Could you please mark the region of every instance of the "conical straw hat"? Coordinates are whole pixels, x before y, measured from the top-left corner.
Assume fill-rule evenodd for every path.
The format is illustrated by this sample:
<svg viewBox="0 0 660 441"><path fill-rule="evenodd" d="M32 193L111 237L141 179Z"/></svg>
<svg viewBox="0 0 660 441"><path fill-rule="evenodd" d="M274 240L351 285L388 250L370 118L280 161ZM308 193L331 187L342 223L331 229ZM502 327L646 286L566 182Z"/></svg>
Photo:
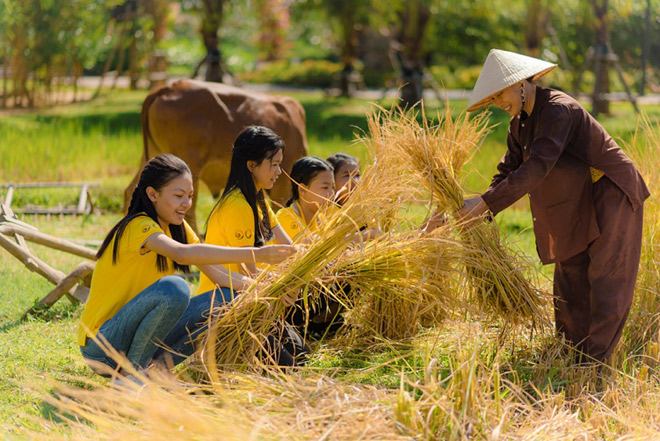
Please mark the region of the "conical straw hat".
<svg viewBox="0 0 660 441"><path fill-rule="evenodd" d="M489 105L494 95L512 85L531 77L535 80L554 69L557 65L535 58L503 50L492 49L489 53L471 95L467 110L474 111Z"/></svg>

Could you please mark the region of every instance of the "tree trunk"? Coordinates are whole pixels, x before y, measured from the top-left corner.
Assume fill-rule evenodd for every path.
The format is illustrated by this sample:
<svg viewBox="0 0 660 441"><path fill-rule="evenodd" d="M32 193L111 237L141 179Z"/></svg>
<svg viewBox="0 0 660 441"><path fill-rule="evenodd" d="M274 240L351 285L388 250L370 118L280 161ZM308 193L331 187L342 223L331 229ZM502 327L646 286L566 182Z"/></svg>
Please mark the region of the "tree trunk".
<svg viewBox="0 0 660 441"><path fill-rule="evenodd" d="M1 103L2 108L6 108L7 104L8 83L7 72L8 67L9 63L9 57L10 51L8 47L6 47L3 55L3 86L2 101L2 105Z"/></svg>
<svg viewBox="0 0 660 441"><path fill-rule="evenodd" d="M610 53L608 16L607 12L608 8L608 0L592 0L596 21L595 41L594 52L594 72L595 78L592 113L596 115L601 113L606 114L610 114L609 101L606 95L610 91L609 82L609 61L608 57Z"/></svg>
<svg viewBox="0 0 660 441"><path fill-rule="evenodd" d="M138 43L138 33L139 29L138 18L138 4L136 3L130 13L131 14L129 19L131 24L130 38L128 58L128 67L130 83L130 90L137 90L138 81L140 76L139 67L140 62L139 58Z"/></svg>
<svg viewBox="0 0 660 441"><path fill-rule="evenodd" d="M202 19L201 32L204 44L207 51L206 60L206 71L205 80L213 82L223 82L222 54L219 47L220 43L219 32L223 16L223 0L204 0L202 8Z"/></svg>
<svg viewBox="0 0 660 441"><path fill-rule="evenodd" d="M344 66L340 74L339 87L340 85L341 96L349 98L352 94L352 89L351 80L354 70L353 64L357 56L358 40L358 35L356 27L357 15L357 8L348 6L343 8L343 15L340 19L341 35L342 46L341 49L341 59Z"/></svg>
<svg viewBox="0 0 660 441"><path fill-rule="evenodd" d="M353 91L352 78L354 71L353 64L349 62L344 64L344 66L339 74L339 83L340 95L343 97L351 97Z"/></svg>
<svg viewBox="0 0 660 441"><path fill-rule="evenodd" d="M153 37L152 41L154 49L158 49L155 46L164 38L167 31L167 23L170 0L151 0L143 3L146 11L153 19Z"/></svg>
<svg viewBox="0 0 660 441"><path fill-rule="evenodd" d="M403 83L400 94L401 106L405 108L408 108L413 106L421 101L423 97L423 72L421 66L406 67L405 65L402 65L401 79Z"/></svg>
<svg viewBox="0 0 660 441"><path fill-rule="evenodd" d="M73 65L73 88L74 90L73 95L73 103L77 102L78 98L78 84L79 80L83 73L83 63L79 60L74 60Z"/></svg>
<svg viewBox="0 0 660 441"><path fill-rule="evenodd" d="M132 33L129 48L129 66L130 90L137 90L139 77L140 77L139 66L139 57L137 45L137 37L134 29Z"/></svg>
<svg viewBox="0 0 660 441"><path fill-rule="evenodd" d="M651 0L647 0L647 3L645 13L645 24L644 35L642 45L642 76L640 84L640 95L645 95L645 90L647 78L647 61L649 57L650 53L650 27L651 5Z"/></svg>
<svg viewBox="0 0 660 441"><path fill-rule="evenodd" d="M397 55L402 83L400 99L402 107L410 107L418 103L423 98L423 72L425 52L423 48L424 37L431 14L430 8L420 0L409 0L405 5L403 10L399 13L400 25L399 31L396 36L399 48Z"/></svg>
<svg viewBox="0 0 660 441"><path fill-rule="evenodd" d="M539 58L541 54L541 44L545 35L547 16L547 8L544 0L526 0L527 6L527 16L525 34L526 51L528 55L537 58Z"/></svg>
<svg viewBox="0 0 660 441"><path fill-rule="evenodd" d="M167 61L165 51L161 50L159 46L165 36L167 29L167 22L170 0L151 0L144 3L146 12L153 18L153 36L149 44L148 71L149 73L150 89L166 85L167 75Z"/></svg>

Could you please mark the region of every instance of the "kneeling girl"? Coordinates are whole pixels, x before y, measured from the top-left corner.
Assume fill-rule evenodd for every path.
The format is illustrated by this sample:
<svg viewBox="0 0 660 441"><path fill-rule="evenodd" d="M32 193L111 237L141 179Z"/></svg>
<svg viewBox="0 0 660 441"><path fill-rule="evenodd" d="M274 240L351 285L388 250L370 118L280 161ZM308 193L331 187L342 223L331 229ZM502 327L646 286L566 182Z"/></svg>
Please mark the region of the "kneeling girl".
<svg viewBox="0 0 660 441"><path fill-rule="evenodd" d="M260 247L271 241L281 244L291 244L291 240L279 224L265 196L265 191L271 189L281 172L284 144L278 135L270 129L262 126L249 126L237 136L233 146L230 172L223 194L211 213L207 222L206 242L222 246L243 247ZM284 338L269 337L269 347L273 356L280 365L296 365L308 350L294 330L287 327L280 331ZM253 262L242 265L226 265L223 269L224 282L219 287L230 287L235 291L245 290L260 271ZM202 274L199 292L214 288L213 280Z"/></svg>
<svg viewBox="0 0 660 441"><path fill-rule="evenodd" d="M90 337L94 336L126 356L136 369L145 369L153 361L163 361L167 352L165 348L171 348L174 365L195 351L191 340L205 328L209 311L223 304L225 293L212 302L215 293L207 292L191 299L189 285L181 278L173 275L176 269L187 272L192 264L216 277L212 270L218 263L261 262L278 263L296 251L292 247L284 246L236 249L203 244L183 218L191 206L193 192L192 175L187 165L176 156L165 154L155 157L147 163L133 192L128 212L109 232L97 254L98 261L92 279L89 299L82 314L78 334L78 341L82 354L94 370L102 374L108 374L117 367L116 361Z"/></svg>

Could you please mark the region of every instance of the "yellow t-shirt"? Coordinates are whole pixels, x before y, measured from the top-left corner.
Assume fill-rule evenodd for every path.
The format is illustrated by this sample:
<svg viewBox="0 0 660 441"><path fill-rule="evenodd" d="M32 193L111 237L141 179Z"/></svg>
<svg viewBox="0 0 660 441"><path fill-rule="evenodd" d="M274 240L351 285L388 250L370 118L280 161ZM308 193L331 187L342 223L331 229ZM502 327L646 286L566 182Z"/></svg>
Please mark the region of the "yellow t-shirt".
<svg viewBox="0 0 660 441"><path fill-rule="evenodd" d="M278 210L277 215L278 222L289 237L293 240L306 228L306 224L302 216L299 216L292 206L289 206Z"/></svg>
<svg viewBox="0 0 660 441"><path fill-rule="evenodd" d="M171 260L167 258L168 268L166 272L159 272L156 265L157 253L141 249L144 242L155 233L163 233L171 237L170 231L164 232L160 225L149 217L145 215L136 217L129 222L123 232L119 244L116 265L112 261L113 249L115 241L114 237L96 264L93 274L89 298L81 317L78 333L78 344L83 347L86 343L87 333L84 326L88 327L92 335L96 335L100 327L115 314L134 297L156 281L165 276L174 274L174 267ZM188 243L200 243L199 239L190 226L184 220L184 225Z"/></svg>
<svg viewBox="0 0 660 441"><path fill-rule="evenodd" d="M318 211L316 215L312 218L311 222L307 222L302 215L298 214L293 205L280 209L277 213L278 222L282 227L289 237L293 240L304 231L308 228L313 233L317 233L325 220L334 213L336 209L334 205L327 207L322 211Z"/></svg>
<svg viewBox="0 0 660 441"><path fill-rule="evenodd" d="M212 245L235 247L249 247L254 246L255 227L252 209L240 190L232 190L213 212L209 218L205 242ZM203 293L214 289L215 285L203 272L200 277L200 283L197 293ZM266 199L271 229L278 225L277 218ZM233 272L245 273L240 268L240 264L226 264L222 266ZM258 213L260 220L263 214L258 206Z"/></svg>

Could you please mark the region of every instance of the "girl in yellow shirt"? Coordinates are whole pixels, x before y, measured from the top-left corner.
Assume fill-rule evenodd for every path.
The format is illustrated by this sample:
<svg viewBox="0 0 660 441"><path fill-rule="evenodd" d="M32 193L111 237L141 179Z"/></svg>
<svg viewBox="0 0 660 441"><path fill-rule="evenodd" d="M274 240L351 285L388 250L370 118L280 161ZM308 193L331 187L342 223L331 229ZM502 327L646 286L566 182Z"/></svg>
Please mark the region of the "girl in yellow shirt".
<svg viewBox="0 0 660 441"><path fill-rule="evenodd" d="M288 236L294 239L299 236L301 232L308 228L313 232L317 230L320 220L317 215L320 208L331 202L335 191L335 184L333 168L326 160L313 156L307 156L295 161L291 171L292 187L292 197L287 203L287 207L279 210L277 214L278 221Z"/></svg>
<svg viewBox="0 0 660 441"><path fill-rule="evenodd" d="M319 210L333 200L335 186L334 171L332 165L320 158L313 156L307 156L296 161L291 170L292 190L292 197L287 203L287 207L279 210L277 214L279 223L291 238L298 238L302 232L308 229L313 233L317 230L321 221ZM341 308L339 303L325 297L321 297L319 304L313 306L312 310L307 313L302 301L298 301L288 312L287 321L298 328L303 335L307 335L313 338L319 338L328 332L334 332L343 322L340 316ZM334 286L335 290L347 290L349 286Z"/></svg>
<svg viewBox="0 0 660 441"><path fill-rule="evenodd" d="M258 248L271 241L281 244L291 244L291 239L279 224L265 197L264 191L271 189L280 175L284 144L278 135L270 129L262 126L250 126L243 130L237 137L233 145L230 171L223 194L209 216L205 239L207 243L223 246L240 247L252 246ZM223 280L215 282L220 288L230 288L235 291L242 291L251 283L258 270L252 261L243 265L225 265L220 274ZM281 365L295 365L302 355L307 351L299 337L293 330L289 330L289 337L280 341L273 337L269 338L269 347L277 349L273 355ZM214 288L215 284L208 275L201 274L199 293Z"/></svg>
<svg viewBox="0 0 660 441"><path fill-rule="evenodd" d="M230 171L227 183L221 197L212 211L207 222L205 242L221 246L244 247L249 246L260 247L270 241L281 244L291 244L291 240L281 227L265 196L264 192L272 187L281 173L281 165L284 146L279 136L267 127L251 126L242 131L236 139L233 147ZM257 271L256 265L248 263L243 265L224 265L225 280L219 286L230 287L235 291L241 291L250 284ZM215 287L209 277L201 275L199 292L204 292Z"/></svg>
<svg viewBox="0 0 660 441"><path fill-rule="evenodd" d="M255 262L278 263L294 252L293 247L278 245L260 248L255 247L238 249L202 244L183 218L192 205L193 188L191 172L186 164L175 156L166 154L157 156L147 163L133 192L128 212L109 232L97 254L98 261L92 279L89 299L82 314L77 338L83 355L93 369L102 374L110 374L118 365L102 347L107 344L126 356L136 369L145 369L152 361L162 362L169 353L163 348L171 348L175 365L193 352L192 339L204 329L209 313L225 301L222 296L213 302L213 292L191 298L189 286L182 278L173 276L175 270L187 271L192 263L215 278L214 268L220 263Z"/></svg>

